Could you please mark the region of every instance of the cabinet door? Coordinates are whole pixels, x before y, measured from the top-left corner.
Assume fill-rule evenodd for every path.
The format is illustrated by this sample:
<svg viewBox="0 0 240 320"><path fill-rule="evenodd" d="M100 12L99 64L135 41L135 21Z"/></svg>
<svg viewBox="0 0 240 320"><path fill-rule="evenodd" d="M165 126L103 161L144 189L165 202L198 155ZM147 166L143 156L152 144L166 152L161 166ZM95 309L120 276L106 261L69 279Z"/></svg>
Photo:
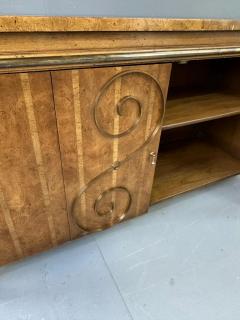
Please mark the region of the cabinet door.
<svg viewBox="0 0 240 320"><path fill-rule="evenodd" d="M153 65L81 69L67 71L52 71L52 80L57 119L66 195L70 221L71 235L74 237L87 232L99 230L106 228L125 219L134 217L148 210L154 171L155 156L157 152L164 110L165 99L168 85L171 65L167 64Z"/></svg>
<svg viewBox="0 0 240 320"><path fill-rule="evenodd" d="M0 75L0 265L51 247L69 239L69 226L67 217L62 175L58 140L50 73L46 72Z"/></svg>

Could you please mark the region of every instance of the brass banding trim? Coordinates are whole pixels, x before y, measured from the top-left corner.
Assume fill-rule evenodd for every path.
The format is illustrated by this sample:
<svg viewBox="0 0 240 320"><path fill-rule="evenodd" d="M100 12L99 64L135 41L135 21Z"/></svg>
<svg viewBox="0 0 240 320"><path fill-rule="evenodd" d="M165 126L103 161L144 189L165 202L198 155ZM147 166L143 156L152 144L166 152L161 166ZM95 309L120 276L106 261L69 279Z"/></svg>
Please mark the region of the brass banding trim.
<svg viewBox="0 0 240 320"><path fill-rule="evenodd" d="M131 51L98 53L79 54L60 56L45 56L37 57L27 56L18 58L14 57L12 58L0 57L0 69L23 68L41 68L52 67L58 69L77 66L82 67L105 66L109 65L146 63L169 62L189 60L207 59L224 58L240 56L240 47L230 46L224 46L220 47L197 47L166 49L158 49Z"/></svg>

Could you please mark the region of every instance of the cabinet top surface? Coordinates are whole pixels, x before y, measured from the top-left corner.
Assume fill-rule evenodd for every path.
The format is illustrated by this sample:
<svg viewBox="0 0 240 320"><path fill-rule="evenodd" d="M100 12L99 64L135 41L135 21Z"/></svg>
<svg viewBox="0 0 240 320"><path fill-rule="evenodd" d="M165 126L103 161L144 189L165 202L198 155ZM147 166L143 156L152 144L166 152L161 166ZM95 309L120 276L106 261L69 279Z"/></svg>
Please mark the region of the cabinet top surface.
<svg viewBox="0 0 240 320"><path fill-rule="evenodd" d="M235 31L240 30L240 20L212 19L172 19L150 18L131 18L109 17L62 17L58 16L54 17L28 16L0 16L0 32L60 32L83 31Z"/></svg>

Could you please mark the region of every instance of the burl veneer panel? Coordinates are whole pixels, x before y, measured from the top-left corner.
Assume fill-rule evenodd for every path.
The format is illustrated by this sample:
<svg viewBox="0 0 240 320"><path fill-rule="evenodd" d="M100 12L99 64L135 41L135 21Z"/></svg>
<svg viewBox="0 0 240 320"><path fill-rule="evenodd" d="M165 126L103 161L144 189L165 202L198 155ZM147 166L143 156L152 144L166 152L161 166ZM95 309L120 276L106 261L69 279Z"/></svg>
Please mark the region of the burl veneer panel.
<svg viewBox="0 0 240 320"><path fill-rule="evenodd" d="M123 220L136 216L148 210L153 177L155 167L151 162L150 152L157 152L171 65L166 63L161 65L153 65L83 69L78 69L67 71L56 71L52 72L54 94L55 99L60 145L62 155L63 171L72 237L93 231L103 229ZM131 207L127 211L128 203Z"/></svg>
<svg viewBox="0 0 240 320"><path fill-rule="evenodd" d="M69 239L69 225L67 217L62 175L57 131L51 84L50 72L39 73L0 75L0 118L1 122L0 129L0 265L52 247Z"/></svg>

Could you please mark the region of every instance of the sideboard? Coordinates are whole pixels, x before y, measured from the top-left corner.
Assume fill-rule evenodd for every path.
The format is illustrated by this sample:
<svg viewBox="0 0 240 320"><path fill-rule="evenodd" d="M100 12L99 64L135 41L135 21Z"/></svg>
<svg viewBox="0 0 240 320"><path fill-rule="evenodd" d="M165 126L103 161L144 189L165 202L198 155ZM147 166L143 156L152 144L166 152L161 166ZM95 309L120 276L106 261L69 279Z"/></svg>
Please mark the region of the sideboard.
<svg viewBox="0 0 240 320"><path fill-rule="evenodd" d="M4 264L47 249L91 232L95 232L147 212L150 206L170 197L240 173L240 21L218 20L126 18L36 17L2 17L0 19L0 231L0 264Z"/></svg>

